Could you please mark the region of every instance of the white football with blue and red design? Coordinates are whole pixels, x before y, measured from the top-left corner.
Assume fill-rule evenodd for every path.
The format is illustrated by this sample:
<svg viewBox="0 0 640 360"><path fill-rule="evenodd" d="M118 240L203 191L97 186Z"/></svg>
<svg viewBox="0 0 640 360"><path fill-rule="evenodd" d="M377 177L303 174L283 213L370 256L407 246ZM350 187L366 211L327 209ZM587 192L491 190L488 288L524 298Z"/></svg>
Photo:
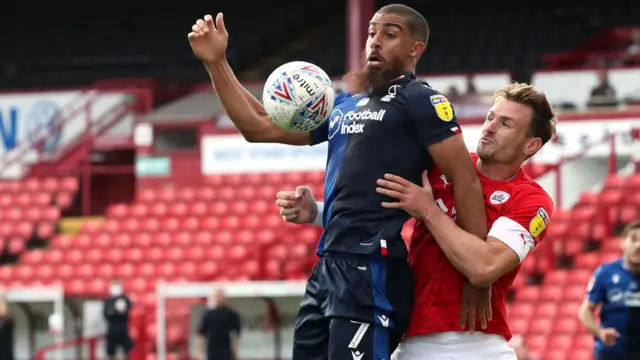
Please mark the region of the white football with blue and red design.
<svg viewBox="0 0 640 360"><path fill-rule="evenodd" d="M328 119L333 109L335 93L329 76L317 66L307 62L295 61L284 64L273 71L266 81L263 93L263 105L270 119L279 127L288 131L307 132L317 128Z"/></svg>

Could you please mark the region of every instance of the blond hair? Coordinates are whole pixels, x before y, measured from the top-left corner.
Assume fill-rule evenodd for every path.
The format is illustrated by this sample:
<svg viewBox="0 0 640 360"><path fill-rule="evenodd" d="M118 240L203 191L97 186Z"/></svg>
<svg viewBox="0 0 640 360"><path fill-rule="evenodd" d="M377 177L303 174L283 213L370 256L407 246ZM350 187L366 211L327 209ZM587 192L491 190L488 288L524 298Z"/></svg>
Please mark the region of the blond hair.
<svg viewBox="0 0 640 360"><path fill-rule="evenodd" d="M503 99L519 103L526 106L530 107L533 111L529 132L531 136L540 138L543 145L556 135L556 115L550 102L544 93L533 85L515 82L504 86L496 91L494 95L494 103Z"/></svg>

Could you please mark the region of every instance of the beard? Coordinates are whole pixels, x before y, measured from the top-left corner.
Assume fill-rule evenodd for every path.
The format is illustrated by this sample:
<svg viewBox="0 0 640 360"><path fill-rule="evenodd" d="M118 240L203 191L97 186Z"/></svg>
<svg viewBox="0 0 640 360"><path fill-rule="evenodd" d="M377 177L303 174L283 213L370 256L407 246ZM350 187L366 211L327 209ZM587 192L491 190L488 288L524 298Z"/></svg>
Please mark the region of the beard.
<svg viewBox="0 0 640 360"><path fill-rule="evenodd" d="M406 68L398 58L388 59L384 59L383 66L381 69L374 69L367 66L367 57L365 52L363 52L361 62L361 69L349 72L344 75L343 79L346 83L347 91L356 94L371 90L372 93L382 92L386 93L391 81L402 75Z"/></svg>

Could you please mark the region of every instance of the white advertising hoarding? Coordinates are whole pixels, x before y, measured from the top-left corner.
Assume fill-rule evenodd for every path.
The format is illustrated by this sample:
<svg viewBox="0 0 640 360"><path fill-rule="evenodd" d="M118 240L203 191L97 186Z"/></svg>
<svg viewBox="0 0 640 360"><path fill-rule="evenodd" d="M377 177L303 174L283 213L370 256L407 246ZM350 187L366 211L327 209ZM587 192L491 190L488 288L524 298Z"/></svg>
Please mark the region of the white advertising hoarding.
<svg viewBox="0 0 640 360"><path fill-rule="evenodd" d="M296 146L266 143L249 143L241 135L213 135L203 137L201 143L201 150L202 172L206 175L230 173L258 173L324 170L327 156L327 142L314 146Z"/></svg>
<svg viewBox="0 0 640 360"><path fill-rule="evenodd" d="M99 93L95 91L61 91L59 92L13 93L0 95L0 166L9 162L21 152L28 149L21 161L11 168L8 175L5 170L0 176L5 177L20 177L25 164L34 163L38 158L51 156L87 131L87 124L98 121L118 105L127 100L127 95L122 93ZM33 143L43 136L46 138L39 153L33 147ZM64 124L56 129L55 125L60 123ZM133 118L130 117L129 126Z"/></svg>
<svg viewBox="0 0 640 360"><path fill-rule="evenodd" d="M324 170L326 165L327 143L314 146L295 146L276 144L249 143L239 135L212 135L203 137L201 144L202 164L202 171L204 175L231 173L248 173L302 171ZM559 122L557 127L558 133L557 141L546 145L534 158L535 163L556 163L559 159L582 153L590 144L601 143L587 152L587 156L596 157L605 157L610 155L610 144L603 140L610 134L623 134L616 137L616 154L621 155L631 155L632 148L631 129L640 128L640 118L636 119L571 121ZM482 133L482 127L478 125L462 126L464 139L470 151L474 151Z"/></svg>

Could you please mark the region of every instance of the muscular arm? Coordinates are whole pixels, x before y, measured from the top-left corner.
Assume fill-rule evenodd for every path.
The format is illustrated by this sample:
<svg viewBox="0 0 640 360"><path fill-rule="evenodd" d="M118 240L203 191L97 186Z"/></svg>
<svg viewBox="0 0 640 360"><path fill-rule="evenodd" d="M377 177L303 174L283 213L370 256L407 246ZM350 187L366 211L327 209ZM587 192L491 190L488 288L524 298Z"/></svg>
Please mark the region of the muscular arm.
<svg viewBox="0 0 640 360"><path fill-rule="evenodd" d="M502 241L489 237L487 241L458 227L454 221L434 204L428 210L426 215L422 218L443 251L451 262L462 274L466 276L471 284L476 287L486 287L491 285L496 279L517 266L520 262L518 255Z"/></svg>
<svg viewBox="0 0 640 360"><path fill-rule="evenodd" d="M493 223L486 239L469 233L458 227L454 221L433 202L426 207L421 217L448 258L456 268L468 278L472 285L479 287L486 287L490 285L497 279L518 266L525 258L531 249L544 238L553 206L552 202L548 194L525 189L527 195L517 200L512 198L510 206L504 209L502 215Z"/></svg>
<svg viewBox="0 0 640 360"><path fill-rule="evenodd" d="M429 146L427 149L436 164L453 186L454 190L454 200L457 217L460 225L463 229L479 238L485 239L487 232L487 225L486 214L481 182L475 166L465 144L461 133Z"/></svg>
<svg viewBox="0 0 640 360"><path fill-rule="evenodd" d="M213 86L228 116L233 122L246 140L250 142L269 142L296 145L311 145L311 137L309 133L288 132L277 127L268 117L261 103L240 84L226 60L205 64Z"/></svg>

